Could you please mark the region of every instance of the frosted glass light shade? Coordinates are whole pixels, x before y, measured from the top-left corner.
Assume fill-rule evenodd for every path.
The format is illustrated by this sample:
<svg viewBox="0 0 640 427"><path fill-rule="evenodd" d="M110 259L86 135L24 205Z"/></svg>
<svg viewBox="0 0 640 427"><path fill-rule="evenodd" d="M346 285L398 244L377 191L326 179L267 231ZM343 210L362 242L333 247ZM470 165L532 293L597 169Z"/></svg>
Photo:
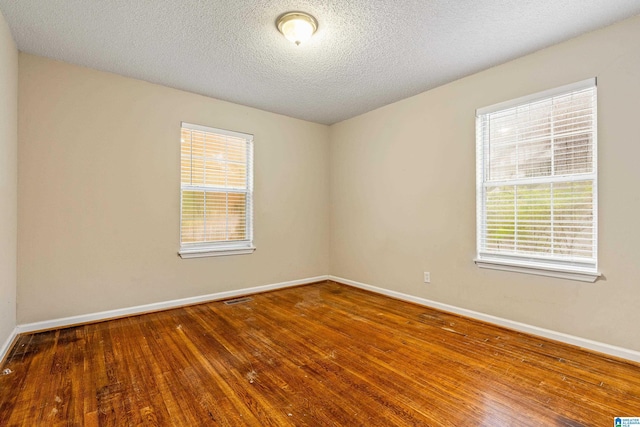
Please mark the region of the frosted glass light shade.
<svg viewBox="0 0 640 427"><path fill-rule="evenodd" d="M276 24L279 31L289 40L298 45L309 40L317 29L317 22L315 18L308 14L301 12L289 12L282 15L277 19Z"/></svg>

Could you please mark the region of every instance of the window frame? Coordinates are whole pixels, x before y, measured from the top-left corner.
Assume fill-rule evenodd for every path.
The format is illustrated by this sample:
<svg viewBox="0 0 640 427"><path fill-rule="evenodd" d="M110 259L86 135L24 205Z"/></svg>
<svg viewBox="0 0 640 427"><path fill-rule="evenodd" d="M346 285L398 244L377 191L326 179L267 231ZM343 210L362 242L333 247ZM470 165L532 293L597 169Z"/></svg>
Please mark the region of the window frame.
<svg viewBox="0 0 640 427"><path fill-rule="evenodd" d="M474 261L478 267L499 270L532 274L588 282L595 282L601 274L598 270L598 199L597 121L597 78L592 78L481 108L476 110L476 257ZM486 211L485 188L486 180L486 172L484 155L489 136L483 132L483 122L490 114L564 95L593 87L595 94L595 99L593 107L593 115L592 154L593 169L587 180L592 180L592 201L594 262L571 260L566 260L559 257L500 253L495 253L483 250L483 239ZM573 174L560 178L555 176L543 177L531 180L538 183L567 182L585 180L577 174ZM506 179L505 182L514 181L521 181L512 185L526 185L527 179Z"/></svg>
<svg viewBox="0 0 640 427"><path fill-rule="evenodd" d="M253 241L253 202L254 198L253 185L253 135L245 133L182 122L179 130L186 129L243 139L246 143L246 189L235 189L231 188L201 185L186 185L182 183L182 164L180 168L180 220L178 229L180 246L178 253L182 259L218 256L241 255L253 253L256 248ZM233 193L246 194L245 218L246 222L246 239L235 241L220 241L183 243L182 238L183 191L193 190L206 192ZM182 150L180 150L180 160L182 160Z"/></svg>

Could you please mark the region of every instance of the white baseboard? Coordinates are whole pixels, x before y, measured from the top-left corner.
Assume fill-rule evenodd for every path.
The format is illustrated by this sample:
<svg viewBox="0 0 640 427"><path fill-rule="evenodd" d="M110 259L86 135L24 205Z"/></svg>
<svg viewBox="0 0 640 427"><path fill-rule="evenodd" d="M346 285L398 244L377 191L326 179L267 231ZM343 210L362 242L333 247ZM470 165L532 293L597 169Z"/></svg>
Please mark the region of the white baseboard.
<svg viewBox="0 0 640 427"><path fill-rule="evenodd" d="M0 348L0 363L4 358L19 334L70 326L157 311L184 306L270 291L317 282L325 280L330 280L391 297L444 311L453 313L494 324L518 331L535 335L640 363L640 352L558 332L454 306L406 294L331 275L325 275L314 277L223 292L162 302L50 320L18 325Z"/></svg>
<svg viewBox="0 0 640 427"><path fill-rule="evenodd" d="M527 333L576 346L601 353L614 356L636 362L640 362L640 352L595 341L563 333L494 316L430 300L370 285L339 277L333 276L329 276L329 280L333 281L387 296L421 305L483 321L518 331Z"/></svg>
<svg viewBox="0 0 640 427"><path fill-rule="evenodd" d="M99 312L25 324L21 324L16 327L14 334L26 333L58 328L99 321L158 311L201 303L225 299L274 290L328 280L328 275L314 277L254 287L222 292L180 299Z"/></svg>
<svg viewBox="0 0 640 427"><path fill-rule="evenodd" d="M0 348L0 366L1 366L5 359L14 342L18 335L17 327L16 329L15 327L6 340L2 345Z"/></svg>

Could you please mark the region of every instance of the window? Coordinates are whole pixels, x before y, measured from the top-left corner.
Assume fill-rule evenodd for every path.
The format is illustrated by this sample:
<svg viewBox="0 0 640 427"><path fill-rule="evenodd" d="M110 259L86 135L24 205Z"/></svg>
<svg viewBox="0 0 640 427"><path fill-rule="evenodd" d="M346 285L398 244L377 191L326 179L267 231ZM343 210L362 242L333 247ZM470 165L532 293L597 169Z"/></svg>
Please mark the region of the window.
<svg viewBox="0 0 640 427"><path fill-rule="evenodd" d="M253 253L254 249L252 239L252 211L253 189L252 156L253 136L241 133L182 123L181 132L181 188L180 257L185 258Z"/></svg>
<svg viewBox="0 0 640 427"><path fill-rule="evenodd" d="M479 267L522 272L593 282L600 275L597 271L597 148L596 80L585 81L478 110L476 116L477 182L477 263Z"/></svg>

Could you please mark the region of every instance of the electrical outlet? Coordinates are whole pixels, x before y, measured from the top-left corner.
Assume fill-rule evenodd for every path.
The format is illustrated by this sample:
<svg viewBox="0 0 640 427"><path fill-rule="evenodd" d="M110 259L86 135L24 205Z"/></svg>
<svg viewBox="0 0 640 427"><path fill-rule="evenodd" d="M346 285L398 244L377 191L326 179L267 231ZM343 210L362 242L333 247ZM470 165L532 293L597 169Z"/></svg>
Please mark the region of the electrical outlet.
<svg viewBox="0 0 640 427"><path fill-rule="evenodd" d="M430 272L424 272L424 283L430 283Z"/></svg>

